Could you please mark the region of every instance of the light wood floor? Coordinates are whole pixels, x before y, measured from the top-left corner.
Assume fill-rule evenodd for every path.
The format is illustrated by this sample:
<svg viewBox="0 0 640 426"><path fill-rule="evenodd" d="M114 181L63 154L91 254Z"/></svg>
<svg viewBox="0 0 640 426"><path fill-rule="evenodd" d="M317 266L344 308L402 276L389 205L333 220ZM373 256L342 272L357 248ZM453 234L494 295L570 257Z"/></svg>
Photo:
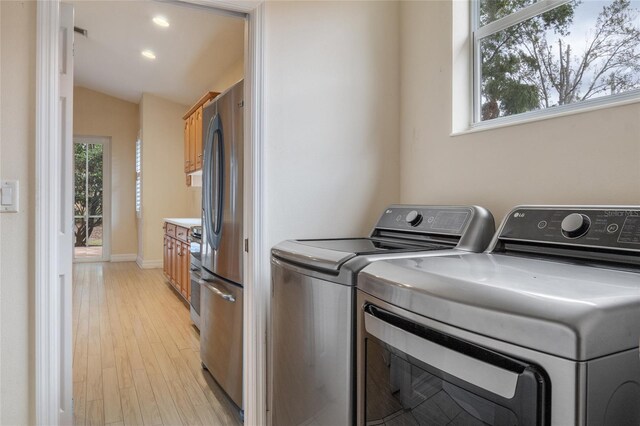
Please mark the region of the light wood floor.
<svg viewBox="0 0 640 426"><path fill-rule="evenodd" d="M75 424L152 425L240 425L237 414L210 376L200 365L198 332L191 326L188 307L165 282L161 270L140 270L135 263L86 263L74 265L73 324L74 367L73 372Z"/></svg>

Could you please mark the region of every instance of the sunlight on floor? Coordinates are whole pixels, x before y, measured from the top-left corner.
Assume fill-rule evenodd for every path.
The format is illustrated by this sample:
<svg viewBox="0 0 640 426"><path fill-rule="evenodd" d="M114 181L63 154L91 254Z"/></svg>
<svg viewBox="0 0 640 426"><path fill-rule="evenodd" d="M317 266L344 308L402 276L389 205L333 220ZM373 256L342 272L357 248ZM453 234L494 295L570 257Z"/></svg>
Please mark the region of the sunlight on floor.
<svg viewBox="0 0 640 426"><path fill-rule="evenodd" d="M93 247L74 247L74 258L86 258L93 257L101 259L102 257L103 250L101 246L97 246Z"/></svg>

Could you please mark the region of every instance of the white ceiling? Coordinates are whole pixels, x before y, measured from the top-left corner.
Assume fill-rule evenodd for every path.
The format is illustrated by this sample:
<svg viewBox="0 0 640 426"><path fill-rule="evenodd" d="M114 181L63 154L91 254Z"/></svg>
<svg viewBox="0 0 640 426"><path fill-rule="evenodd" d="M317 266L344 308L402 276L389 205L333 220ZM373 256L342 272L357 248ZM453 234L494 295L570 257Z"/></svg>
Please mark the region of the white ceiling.
<svg viewBox="0 0 640 426"><path fill-rule="evenodd" d="M215 88L211 86L226 71L243 59L244 20L209 12L205 10L154 1L82 1L72 1L75 9L75 25L88 31L88 37L75 33L74 79L75 84L138 104L144 91L186 105L191 105L207 91ZM167 28L160 28L151 21L157 14L167 18L171 25ZM143 57L140 52L146 49L152 50L157 57L154 61Z"/></svg>

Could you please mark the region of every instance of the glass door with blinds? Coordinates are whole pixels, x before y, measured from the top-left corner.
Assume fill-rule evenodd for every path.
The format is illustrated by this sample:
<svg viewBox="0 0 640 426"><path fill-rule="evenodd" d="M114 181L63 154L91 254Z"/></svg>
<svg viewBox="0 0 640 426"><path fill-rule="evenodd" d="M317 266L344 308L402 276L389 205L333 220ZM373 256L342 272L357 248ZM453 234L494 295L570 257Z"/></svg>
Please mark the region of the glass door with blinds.
<svg viewBox="0 0 640 426"><path fill-rule="evenodd" d="M74 137L74 261L109 261L109 237L110 233L108 215L109 181L109 138L103 137Z"/></svg>

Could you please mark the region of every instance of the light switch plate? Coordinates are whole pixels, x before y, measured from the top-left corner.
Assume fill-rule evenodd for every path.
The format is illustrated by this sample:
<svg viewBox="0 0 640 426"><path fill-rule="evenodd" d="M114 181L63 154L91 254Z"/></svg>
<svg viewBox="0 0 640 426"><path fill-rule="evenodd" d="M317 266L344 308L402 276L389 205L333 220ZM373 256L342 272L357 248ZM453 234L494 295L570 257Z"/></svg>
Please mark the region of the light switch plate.
<svg viewBox="0 0 640 426"><path fill-rule="evenodd" d="M13 213L18 212L19 204L19 184L17 180L2 180L0 183L0 212L5 213Z"/></svg>

